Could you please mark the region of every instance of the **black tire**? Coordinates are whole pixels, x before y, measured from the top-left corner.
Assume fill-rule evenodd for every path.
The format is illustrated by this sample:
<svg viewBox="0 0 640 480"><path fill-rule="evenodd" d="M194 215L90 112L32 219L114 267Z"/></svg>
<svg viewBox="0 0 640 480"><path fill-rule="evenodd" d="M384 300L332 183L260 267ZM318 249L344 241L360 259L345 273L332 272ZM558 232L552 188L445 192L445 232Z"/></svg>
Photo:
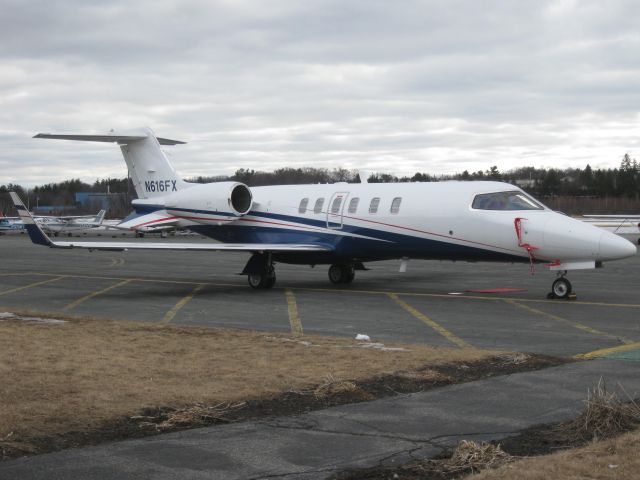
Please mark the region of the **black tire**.
<svg viewBox="0 0 640 480"><path fill-rule="evenodd" d="M352 268L348 268L347 274L344 280L344 283L350 283L354 280L355 276L355 272Z"/></svg>
<svg viewBox="0 0 640 480"><path fill-rule="evenodd" d="M339 264L334 264L330 266L328 273L329 278L332 283L336 284L351 283L355 276L355 272L353 266L349 265Z"/></svg>
<svg viewBox="0 0 640 480"><path fill-rule="evenodd" d="M269 289L273 287L276 281L276 277L274 268L272 266L266 274L251 274L247 275L248 284L254 289Z"/></svg>
<svg viewBox="0 0 640 480"><path fill-rule="evenodd" d="M568 298L572 291L572 286L568 279L562 277L555 280L552 285L552 292L555 297L563 299Z"/></svg>

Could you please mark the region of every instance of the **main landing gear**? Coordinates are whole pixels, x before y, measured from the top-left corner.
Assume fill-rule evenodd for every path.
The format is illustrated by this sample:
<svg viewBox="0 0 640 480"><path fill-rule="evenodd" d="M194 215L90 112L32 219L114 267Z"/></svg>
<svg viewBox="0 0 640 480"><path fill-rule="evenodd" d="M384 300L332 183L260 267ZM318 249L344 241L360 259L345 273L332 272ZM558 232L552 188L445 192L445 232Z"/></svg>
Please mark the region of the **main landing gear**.
<svg viewBox="0 0 640 480"><path fill-rule="evenodd" d="M572 294L572 286L569 280L565 277L566 271L559 273L559 277L553 282L552 286L552 290L547 296L548 299L565 299L569 298Z"/></svg>
<svg viewBox="0 0 640 480"><path fill-rule="evenodd" d="M248 284L254 289L269 289L273 287L276 281L276 275L271 253L255 253L249 260L241 273L247 275Z"/></svg>
<svg viewBox="0 0 640 480"><path fill-rule="evenodd" d="M247 277L249 285L254 289L269 289L273 287L276 281L275 268L271 264L266 272L262 273L250 274L249 273Z"/></svg>
<svg viewBox="0 0 640 480"><path fill-rule="evenodd" d="M355 276L355 266L347 264L334 264L330 266L328 271L328 275L331 282L335 284L345 284L350 283L354 280Z"/></svg>
<svg viewBox="0 0 640 480"><path fill-rule="evenodd" d="M276 275L271 253L254 253L249 260L241 273L247 276L249 286L254 289L269 289L273 287L276 281ZM361 262L354 263L338 264L331 265L328 271L329 280L335 284L347 284L353 281L355 277L355 270L367 270Z"/></svg>

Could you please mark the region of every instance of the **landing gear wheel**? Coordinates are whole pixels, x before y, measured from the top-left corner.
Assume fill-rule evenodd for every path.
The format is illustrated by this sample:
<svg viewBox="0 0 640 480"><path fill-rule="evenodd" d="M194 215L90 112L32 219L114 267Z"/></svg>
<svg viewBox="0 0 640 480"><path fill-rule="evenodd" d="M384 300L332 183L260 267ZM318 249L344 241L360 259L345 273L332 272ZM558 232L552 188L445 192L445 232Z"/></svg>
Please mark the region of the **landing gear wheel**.
<svg viewBox="0 0 640 480"><path fill-rule="evenodd" d="M276 277L274 268L270 267L269 271L265 274L251 274L247 275L248 283L253 289L269 289L273 287L276 281Z"/></svg>
<svg viewBox="0 0 640 480"><path fill-rule="evenodd" d="M347 283L351 283L355 277L355 272L353 266L349 265L341 264L333 264L329 269L328 274L330 281L335 284Z"/></svg>
<svg viewBox="0 0 640 480"><path fill-rule="evenodd" d="M564 299L568 298L572 291L572 286L568 279L564 278L565 277L560 277L553 282L552 286L552 290L551 294L552 294L554 298L559 298Z"/></svg>

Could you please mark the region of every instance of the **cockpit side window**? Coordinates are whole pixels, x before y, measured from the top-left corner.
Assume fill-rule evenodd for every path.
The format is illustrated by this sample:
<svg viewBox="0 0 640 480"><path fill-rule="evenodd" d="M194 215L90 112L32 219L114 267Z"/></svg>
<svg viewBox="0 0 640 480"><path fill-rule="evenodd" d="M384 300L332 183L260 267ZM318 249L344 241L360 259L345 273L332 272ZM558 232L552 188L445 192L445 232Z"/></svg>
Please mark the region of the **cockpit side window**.
<svg viewBox="0 0 640 480"><path fill-rule="evenodd" d="M483 194L479 194L475 196L472 204L472 208L482 210L500 210L504 211L521 210L542 210L545 208L532 198L520 191L508 191L506 192L499 192Z"/></svg>

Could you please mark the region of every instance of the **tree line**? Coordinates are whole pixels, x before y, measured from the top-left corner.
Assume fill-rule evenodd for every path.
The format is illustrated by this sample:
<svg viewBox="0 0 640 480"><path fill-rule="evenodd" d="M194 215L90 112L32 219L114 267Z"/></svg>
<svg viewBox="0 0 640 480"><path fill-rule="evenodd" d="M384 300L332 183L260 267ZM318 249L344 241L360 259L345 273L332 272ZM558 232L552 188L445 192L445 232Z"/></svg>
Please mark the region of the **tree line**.
<svg viewBox="0 0 640 480"><path fill-rule="evenodd" d="M625 153L618 168L608 169L593 169L589 164L584 168L569 168L565 169L549 168L522 167L502 172L495 166L473 172L465 171L450 175L433 175L428 173L418 172L411 176L399 177L390 173L378 172L368 176L368 183L393 182L433 182L451 180L471 181L476 180L494 180L513 184L544 201L552 208L556 208L571 214L592 213L640 213L640 168L636 160ZM14 211L8 195L1 195L15 190L32 209L37 205L64 205L69 207L69 214L96 213L84 211L75 201L75 193L80 192L98 192L115 194L109 216L124 216L130 212L130 201L137 197L129 178L117 179L108 178L89 184L77 179L73 179L58 183L52 183L27 189L19 185L11 184L0 186L0 212L11 215ZM301 184L321 184L341 182L360 183L359 171L340 168L331 169L310 167L296 168L285 167L269 172L250 169L238 169L233 175L208 177L202 176L185 179L190 182L199 183L226 181L237 181L253 186Z"/></svg>

